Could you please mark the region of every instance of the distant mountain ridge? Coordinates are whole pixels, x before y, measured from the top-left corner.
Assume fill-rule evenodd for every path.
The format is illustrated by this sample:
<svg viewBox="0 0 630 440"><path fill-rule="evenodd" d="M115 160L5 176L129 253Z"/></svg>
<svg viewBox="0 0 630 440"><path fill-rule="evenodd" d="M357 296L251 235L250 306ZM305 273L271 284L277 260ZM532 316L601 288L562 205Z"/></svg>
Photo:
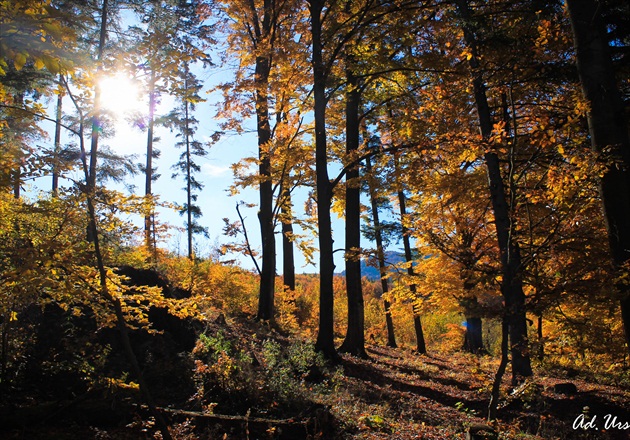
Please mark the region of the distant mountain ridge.
<svg viewBox="0 0 630 440"><path fill-rule="evenodd" d="M378 266L377 258L361 259L361 275L372 281L380 280L380 272ZM403 253L395 251L385 251L385 260L386 266L393 266L405 261L405 257ZM346 271L344 270L336 275L345 277Z"/></svg>

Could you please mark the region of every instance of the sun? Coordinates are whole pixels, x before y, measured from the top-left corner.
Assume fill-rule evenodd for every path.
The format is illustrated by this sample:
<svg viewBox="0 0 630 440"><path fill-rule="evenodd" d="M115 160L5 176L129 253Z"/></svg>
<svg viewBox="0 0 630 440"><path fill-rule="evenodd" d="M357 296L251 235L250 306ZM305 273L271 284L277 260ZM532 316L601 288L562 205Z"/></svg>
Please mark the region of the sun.
<svg viewBox="0 0 630 440"><path fill-rule="evenodd" d="M115 75L103 77L98 83L99 89L99 98L101 108L110 112L116 117L123 117L133 112L143 111L146 106L141 96L139 84L131 78L123 73L119 73Z"/></svg>

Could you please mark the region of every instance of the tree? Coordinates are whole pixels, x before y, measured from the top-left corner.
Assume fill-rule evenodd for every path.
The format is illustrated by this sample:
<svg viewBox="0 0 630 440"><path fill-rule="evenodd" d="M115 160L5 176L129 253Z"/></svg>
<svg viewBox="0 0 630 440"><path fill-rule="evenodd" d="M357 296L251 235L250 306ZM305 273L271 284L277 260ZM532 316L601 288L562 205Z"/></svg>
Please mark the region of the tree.
<svg viewBox="0 0 630 440"><path fill-rule="evenodd" d="M606 164L606 168L600 180L600 189L608 233L609 246L614 266L618 270L624 270L630 258L630 170L630 141L624 104L618 87L607 38L607 31L599 2L589 0L580 2L569 0L567 4L572 26L578 72L583 93L589 108L587 115L591 146L600 159ZM624 283L618 283L622 316L628 349L630 350L630 293Z"/></svg>
<svg viewBox="0 0 630 440"><path fill-rule="evenodd" d="M360 194L361 190L359 165L357 164L348 169L346 173L345 204L345 218L346 222L345 235L345 250L346 284L348 307L348 319L346 336L339 350L348 353L361 357L366 358L364 328L364 311L361 270L361 247L360 243L361 233L360 225L361 213ZM359 115L361 96L361 86L354 70L355 68L352 55L347 54L346 59L346 156L353 161L359 149L360 137L360 126Z"/></svg>
<svg viewBox="0 0 630 440"><path fill-rule="evenodd" d="M194 161L194 157L204 157L208 154L202 143L194 139L197 121L191 113L195 111L196 104L203 101L199 95L202 85L190 70L187 62L184 62L180 74L183 80L183 88L178 94L181 104L181 108L172 112L168 116L169 121L167 125L178 129L180 141L175 146L184 147L184 151L180 154L179 161L172 166L175 171L172 175L173 179L183 174L185 183L186 201L180 209L180 215L186 215L186 223L188 254L188 258L194 260L193 235L198 234L207 234L207 230L195 221L202 215L201 209L196 203L198 197L197 192L203 189L203 184L196 179L195 174L201 171L201 167Z"/></svg>
<svg viewBox="0 0 630 440"><path fill-rule="evenodd" d="M487 172L498 243L500 251L502 268L502 281L501 290L505 299L506 319L509 324L511 345L513 380L518 382L520 377L527 377L533 374L528 353L527 340L527 323L525 313L525 297L522 284L520 245L512 239L513 224L511 219L509 202L507 198L498 155L494 152L490 151L483 155ZM470 50L469 62L472 74L473 92L478 114L481 133L484 140L488 141L492 135L493 129L492 117L486 93L486 86L479 70L479 51L474 27L470 25L471 14L467 0L462 0L458 2L458 11L465 23L463 27L465 40Z"/></svg>

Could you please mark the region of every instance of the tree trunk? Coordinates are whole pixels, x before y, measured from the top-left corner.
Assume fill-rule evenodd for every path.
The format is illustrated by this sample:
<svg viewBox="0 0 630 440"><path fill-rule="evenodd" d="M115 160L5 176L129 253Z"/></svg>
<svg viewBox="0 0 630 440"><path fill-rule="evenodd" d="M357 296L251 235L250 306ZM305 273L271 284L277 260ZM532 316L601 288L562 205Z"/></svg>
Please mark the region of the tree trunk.
<svg viewBox="0 0 630 440"><path fill-rule="evenodd" d="M407 272L410 277L414 277L415 274L412 263L413 259L412 257L411 246L409 235L409 231L405 224L406 208L406 197L404 191L401 189L398 193L399 204L401 217L401 223L403 244L404 248L405 260L408 264ZM417 290L416 286L413 282L409 287L412 294L412 298L414 299L413 312L414 328L416 336L417 346L417 352L421 354L426 354L426 347L420 314L416 305L415 302L417 298Z"/></svg>
<svg viewBox="0 0 630 440"><path fill-rule="evenodd" d="M538 359L542 361L544 359L545 353L544 349L543 328L543 316L542 312L538 315L537 324L538 347L537 353Z"/></svg>
<svg viewBox="0 0 630 440"><path fill-rule="evenodd" d="M520 250L512 235L513 231L504 183L501 174L499 159L496 153L488 151L484 156L499 248L501 257L502 276L501 291L504 298L510 336L512 359L512 377L513 383L518 383L522 377L528 377L533 374L528 350L527 327L525 303L525 296L522 284L522 273ZM470 13L467 0L458 0L458 7L460 15L465 22L464 29L464 37L472 55L469 61L472 74L474 95L480 124L481 133L484 140L488 141L492 134L493 125L484 82L479 67L477 44L475 33L470 24Z"/></svg>
<svg viewBox="0 0 630 440"><path fill-rule="evenodd" d="M260 225L262 246L262 262L260 282L259 301L257 318L263 320L274 320L274 303L276 264L276 250L273 208L273 188L270 151L270 143L272 135L270 126L268 97L269 77L271 66L271 59L270 55L256 57L255 77L256 85L256 103L257 127L259 154L260 202L258 216Z"/></svg>
<svg viewBox="0 0 630 440"><path fill-rule="evenodd" d="M282 235L283 257L283 283L286 289L293 291L296 287L295 282L295 265L293 239L293 231L291 211L291 196L290 191L286 185L284 186L283 191L281 211L282 215Z"/></svg>
<svg viewBox="0 0 630 440"><path fill-rule="evenodd" d="M376 190L370 180L369 188L376 244L377 246L377 256L381 280L381 284L384 296L389 292L389 285L387 277L387 270L385 262L385 256L382 237L376 194ZM391 317L390 303L387 299L383 299L387 331L387 346L394 348L397 347L392 316ZM372 171L371 161L369 157L366 160L366 166L368 173Z"/></svg>
<svg viewBox="0 0 630 440"><path fill-rule="evenodd" d="M323 50L321 38L322 30L321 16L324 4L323 0L310 0L310 6L312 45L313 85L315 136L317 208L317 218L319 237L320 295L319 299L320 305L319 329L315 347L327 357L332 358L336 357L336 352L334 346L334 317L333 313L334 301L333 281L334 275L333 243L331 217L330 213L331 205L332 191L327 168L328 164L325 116L327 102L325 90L326 84L326 73L323 58Z"/></svg>
<svg viewBox="0 0 630 440"><path fill-rule="evenodd" d="M592 148L605 161L615 160L617 163L609 167L600 180L600 193L602 200L613 264L620 270L630 259L630 140L624 105L616 80L614 69L606 36L606 26L601 15L601 3L593 0L566 0L572 26L578 71L583 93L590 107L587 116ZM621 311L627 346L630 352L630 298L628 287L619 285L621 300Z"/></svg>
<svg viewBox="0 0 630 440"><path fill-rule="evenodd" d="M194 230L192 204L193 200L192 187L192 180L190 138L191 134L189 112L190 107L188 99L188 88L189 70L188 65L186 62L184 75L185 75L184 87L186 98L184 101L185 121L185 138L186 174L187 212L187 238L188 256L189 260L194 260L193 234Z"/></svg>
<svg viewBox="0 0 630 440"><path fill-rule="evenodd" d="M154 137L155 93L156 78L154 69L152 69L149 84L149 103L148 126L146 160L145 177L145 196L147 199L151 197L152 193L153 171L153 163L152 163L154 154L153 145ZM151 206L146 214L144 219L145 245L149 251L153 250L152 241L152 236L151 232L153 228L152 220L153 204L151 201Z"/></svg>
<svg viewBox="0 0 630 440"><path fill-rule="evenodd" d="M346 337L339 351L366 358L364 330L364 306L361 277L360 238L361 240L360 224L361 218L359 170L358 165L348 169L346 176L346 207L345 250L346 284L348 308L348 320ZM352 67L346 67L347 82L346 105L346 153L350 161L359 147L359 116L360 98L359 81L352 71Z"/></svg>
<svg viewBox="0 0 630 440"><path fill-rule="evenodd" d="M509 326L505 317L503 317L501 326L502 330L501 335L501 358L499 366L495 375L495 378L492 387L488 413L488 421L493 421L496 419L500 394L500 389L502 381L508 362L508 352Z"/></svg>
<svg viewBox="0 0 630 440"><path fill-rule="evenodd" d="M470 316L466 315L466 329L463 349L469 353L478 354L484 352L482 331L483 327L481 318L476 316Z"/></svg>
<svg viewBox="0 0 630 440"><path fill-rule="evenodd" d="M63 93L59 90L57 99L55 123L54 148L54 153L52 171L52 190L53 194L57 194L59 182L59 155L61 148L61 129L62 115ZM59 74L59 84L62 85L62 74Z"/></svg>
<svg viewBox="0 0 630 440"><path fill-rule="evenodd" d="M417 345L416 351L420 354L425 354L427 353L425 340L423 330L420 313L417 311L417 307L412 305L413 314L414 330L415 330Z"/></svg>

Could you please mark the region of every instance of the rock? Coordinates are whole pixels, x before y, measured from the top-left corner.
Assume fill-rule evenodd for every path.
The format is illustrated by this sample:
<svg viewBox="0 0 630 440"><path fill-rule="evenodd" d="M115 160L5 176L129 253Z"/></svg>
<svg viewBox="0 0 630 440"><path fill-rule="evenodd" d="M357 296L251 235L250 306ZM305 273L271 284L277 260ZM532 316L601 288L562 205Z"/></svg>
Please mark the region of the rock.
<svg viewBox="0 0 630 440"><path fill-rule="evenodd" d="M561 383L555 384L553 388L554 392L560 394L573 395L578 393L578 391L576 385L570 382L565 382L567 383Z"/></svg>
<svg viewBox="0 0 630 440"><path fill-rule="evenodd" d="M488 425L484 424L474 424L466 431L466 440L494 440L498 439L498 435L494 428Z"/></svg>

